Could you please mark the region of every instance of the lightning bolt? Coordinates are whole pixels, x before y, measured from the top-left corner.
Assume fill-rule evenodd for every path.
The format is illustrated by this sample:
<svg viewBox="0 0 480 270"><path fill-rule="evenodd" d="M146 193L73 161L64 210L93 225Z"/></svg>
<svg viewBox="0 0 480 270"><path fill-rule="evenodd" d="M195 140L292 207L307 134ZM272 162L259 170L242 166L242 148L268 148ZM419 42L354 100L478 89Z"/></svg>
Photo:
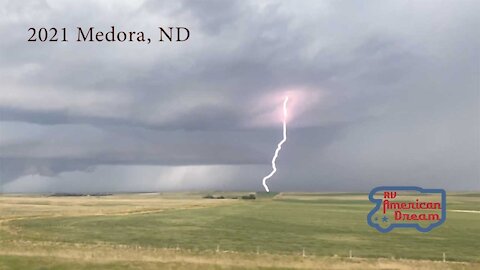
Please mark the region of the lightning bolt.
<svg viewBox="0 0 480 270"><path fill-rule="evenodd" d="M273 156L271 164L272 164L272 171L268 175L263 178L262 183L266 191L269 192L269 189L266 183L266 179L267 180L273 176L276 172L277 171L276 164L275 162L282 147L283 143L285 143L287 139L287 129L286 122L287 112L287 108L288 96L284 98L283 107L283 138L278 144Z"/></svg>

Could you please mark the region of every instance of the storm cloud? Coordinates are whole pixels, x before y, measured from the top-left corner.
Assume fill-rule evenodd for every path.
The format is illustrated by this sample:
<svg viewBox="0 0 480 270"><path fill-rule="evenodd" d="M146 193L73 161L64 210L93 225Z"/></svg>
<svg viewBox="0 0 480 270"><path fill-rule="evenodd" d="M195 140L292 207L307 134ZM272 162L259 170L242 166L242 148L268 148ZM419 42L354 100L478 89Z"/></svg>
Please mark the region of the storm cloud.
<svg viewBox="0 0 480 270"><path fill-rule="evenodd" d="M480 190L480 16L480 4L476 1L418 1L414 3L397 1L209 1L3 1L0 10L0 161L3 192L70 192L190 190L194 189L261 190L261 178L270 171L270 158L281 135L281 100L286 94L290 96L289 137L278 159L278 173L270 180L271 190L349 191L368 190L377 185L415 185L453 190ZM189 28L191 36L187 42L146 44L128 43L78 43L73 40L65 43L27 43L29 27L93 27L108 31L113 24L117 29L140 31L154 37L158 26L180 26Z"/></svg>

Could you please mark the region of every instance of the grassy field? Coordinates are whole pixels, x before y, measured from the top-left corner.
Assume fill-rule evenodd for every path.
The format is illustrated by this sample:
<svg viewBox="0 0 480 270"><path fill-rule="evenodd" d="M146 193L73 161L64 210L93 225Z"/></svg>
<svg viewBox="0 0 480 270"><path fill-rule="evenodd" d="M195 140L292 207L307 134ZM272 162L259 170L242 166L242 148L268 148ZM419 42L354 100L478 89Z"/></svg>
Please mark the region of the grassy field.
<svg viewBox="0 0 480 270"><path fill-rule="evenodd" d="M366 194L322 194L304 193L260 194L256 200L216 199L203 199L200 193L167 193L163 194L139 194L90 197L2 196L0 202L0 269L281 269L379 269L480 269L480 194L450 194L447 199L448 211L446 223L428 233L420 233L413 229L395 230L387 234L381 234L366 224L366 215L373 206L368 200ZM448 262L441 262L444 251ZM235 195L222 193L227 197ZM348 258L351 250L353 258Z"/></svg>

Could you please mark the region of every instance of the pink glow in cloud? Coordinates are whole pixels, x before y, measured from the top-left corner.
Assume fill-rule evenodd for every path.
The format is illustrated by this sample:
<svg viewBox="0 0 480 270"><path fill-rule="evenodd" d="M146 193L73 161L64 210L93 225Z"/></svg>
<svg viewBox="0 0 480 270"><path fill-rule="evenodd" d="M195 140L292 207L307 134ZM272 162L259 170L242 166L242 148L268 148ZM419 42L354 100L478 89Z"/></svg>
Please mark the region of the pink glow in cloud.
<svg viewBox="0 0 480 270"><path fill-rule="evenodd" d="M246 125L250 127L271 127L281 125L284 117L282 107L277 105L283 103L284 97L289 96L287 122L295 122L296 126L308 125L308 123L302 122L292 121L297 118L314 106L318 104L321 99L321 92L309 90L307 88L293 87L270 93L259 98L251 107L250 113L251 117Z"/></svg>

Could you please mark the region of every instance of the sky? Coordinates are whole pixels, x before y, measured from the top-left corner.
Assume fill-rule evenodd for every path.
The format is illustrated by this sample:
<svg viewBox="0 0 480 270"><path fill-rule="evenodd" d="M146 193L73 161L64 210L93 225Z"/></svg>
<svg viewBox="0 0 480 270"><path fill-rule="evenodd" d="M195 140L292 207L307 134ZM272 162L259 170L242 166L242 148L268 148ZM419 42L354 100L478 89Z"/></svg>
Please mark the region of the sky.
<svg viewBox="0 0 480 270"><path fill-rule="evenodd" d="M282 136L282 100L288 95L288 138L277 160L278 171L268 182L271 191L368 191L378 185L412 185L456 191L480 191L480 5L479 1L245 1L219 1L10 1L0 0L0 176L2 192L105 192L203 190L263 190L261 179L270 172L272 155ZM117 30L143 31L154 39L160 26L181 26L190 29L190 38L184 42L140 44L136 43L79 43L74 41L76 26L108 31L113 24ZM30 27L66 27L69 31L69 43L27 42Z"/></svg>

